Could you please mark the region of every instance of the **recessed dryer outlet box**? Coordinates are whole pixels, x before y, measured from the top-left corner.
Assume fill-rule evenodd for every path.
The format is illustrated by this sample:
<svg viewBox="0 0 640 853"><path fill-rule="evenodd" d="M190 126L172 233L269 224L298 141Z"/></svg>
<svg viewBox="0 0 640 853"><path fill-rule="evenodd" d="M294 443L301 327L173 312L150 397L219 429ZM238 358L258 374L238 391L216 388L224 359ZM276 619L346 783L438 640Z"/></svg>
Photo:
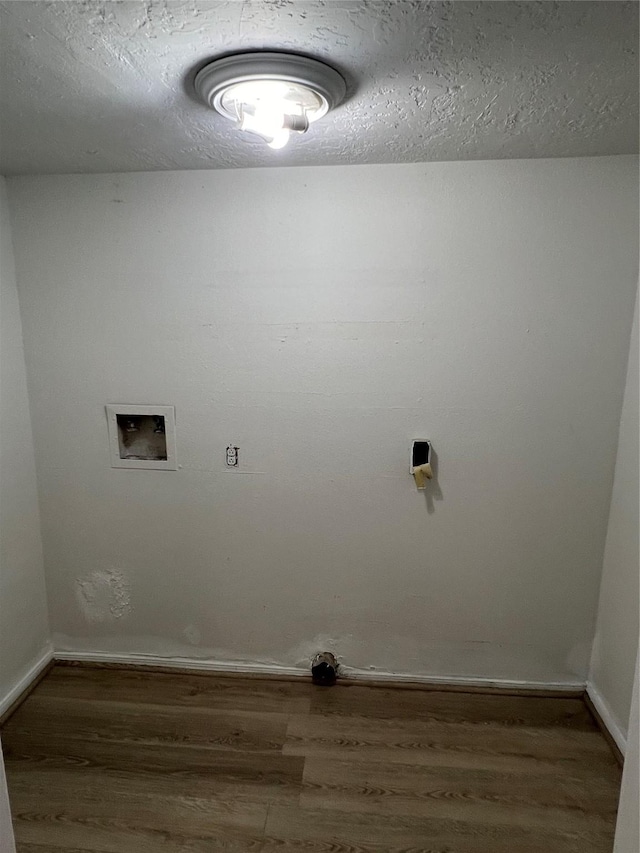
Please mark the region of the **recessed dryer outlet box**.
<svg viewBox="0 0 640 853"><path fill-rule="evenodd" d="M431 441L424 439L422 440L414 440L412 443L410 465L410 473L413 473L414 468L422 465L431 463Z"/></svg>
<svg viewBox="0 0 640 853"><path fill-rule="evenodd" d="M175 427L175 409L171 406L161 406L118 404L106 405L111 461L111 466L115 468L133 468L144 469L177 470Z"/></svg>

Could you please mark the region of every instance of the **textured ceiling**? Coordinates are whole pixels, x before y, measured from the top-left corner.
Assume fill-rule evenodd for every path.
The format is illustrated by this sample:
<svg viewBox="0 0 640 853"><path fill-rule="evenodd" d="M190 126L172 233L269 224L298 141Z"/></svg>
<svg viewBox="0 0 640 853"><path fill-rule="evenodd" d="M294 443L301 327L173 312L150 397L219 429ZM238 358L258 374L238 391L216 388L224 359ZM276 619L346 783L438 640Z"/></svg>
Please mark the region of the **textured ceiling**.
<svg viewBox="0 0 640 853"><path fill-rule="evenodd" d="M426 0L274 0L106 2L9 2L0 3L2 83L0 94L1 144L0 171L5 174L220 168L271 165L380 163L440 160L578 156L638 152L638 5L634 2L430 2ZM335 64L348 81L349 97L344 104L281 151L272 151L199 103L189 94L193 73L210 57L239 50L268 48L296 50Z"/></svg>

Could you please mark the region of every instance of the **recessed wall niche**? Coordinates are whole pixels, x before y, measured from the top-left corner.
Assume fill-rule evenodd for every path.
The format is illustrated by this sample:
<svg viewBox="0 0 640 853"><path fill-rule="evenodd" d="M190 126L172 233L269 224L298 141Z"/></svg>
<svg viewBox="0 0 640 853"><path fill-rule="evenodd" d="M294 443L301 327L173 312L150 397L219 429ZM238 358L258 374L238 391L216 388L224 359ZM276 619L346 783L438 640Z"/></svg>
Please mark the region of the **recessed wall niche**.
<svg viewBox="0 0 640 853"><path fill-rule="evenodd" d="M175 431L175 409L171 406L162 406L119 404L106 405L109 436L111 466L115 468L128 468L170 470L177 470Z"/></svg>

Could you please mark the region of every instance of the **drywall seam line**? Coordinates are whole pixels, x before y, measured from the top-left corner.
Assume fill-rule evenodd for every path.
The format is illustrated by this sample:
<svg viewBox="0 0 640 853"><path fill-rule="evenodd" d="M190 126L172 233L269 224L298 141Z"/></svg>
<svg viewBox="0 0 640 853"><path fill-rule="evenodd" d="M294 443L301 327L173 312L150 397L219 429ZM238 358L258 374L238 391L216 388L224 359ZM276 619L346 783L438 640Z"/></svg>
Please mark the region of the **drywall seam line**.
<svg viewBox="0 0 640 853"><path fill-rule="evenodd" d="M152 655L77 651L55 651L54 658L59 662L158 667L216 673L288 678L310 678L310 669L299 667L288 667L255 662L217 661L206 659L179 657L164 657ZM383 683L388 685L464 689L524 690L566 693L581 695L585 689L585 682L547 682L501 679L449 677L440 677L376 671L365 671L344 667L340 671L342 680L366 683Z"/></svg>
<svg viewBox="0 0 640 853"><path fill-rule="evenodd" d="M596 713L595 714L597 721L608 733L620 752L622 757L625 756L627 740L615 718L608 704L602 695L592 683L588 682L586 688L586 695Z"/></svg>
<svg viewBox="0 0 640 853"><path fill-rule="evenodd" d="M24 700L46 673L54 661L54 653L52 648L48 648L41 656L27 671L9 691L4 697L0 698L0 726L4 723Z"/></svg>

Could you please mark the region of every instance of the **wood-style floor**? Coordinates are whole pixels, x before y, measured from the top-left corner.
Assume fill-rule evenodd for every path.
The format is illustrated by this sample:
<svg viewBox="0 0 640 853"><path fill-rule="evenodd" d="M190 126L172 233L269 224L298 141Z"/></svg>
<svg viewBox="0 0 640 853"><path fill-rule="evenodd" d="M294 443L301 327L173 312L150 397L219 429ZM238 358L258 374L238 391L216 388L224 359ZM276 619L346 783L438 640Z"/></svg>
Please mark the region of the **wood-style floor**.
<svg viewBox="0 0 640 853"><path fill-rule="evenodd" d="M420 853L611 853L621 771L581 699L491 695L357 686L314 687L308 683L125 670L56 666L6 724L2 734L18 853L232 853L237 851L329 853Z"/></svg>

